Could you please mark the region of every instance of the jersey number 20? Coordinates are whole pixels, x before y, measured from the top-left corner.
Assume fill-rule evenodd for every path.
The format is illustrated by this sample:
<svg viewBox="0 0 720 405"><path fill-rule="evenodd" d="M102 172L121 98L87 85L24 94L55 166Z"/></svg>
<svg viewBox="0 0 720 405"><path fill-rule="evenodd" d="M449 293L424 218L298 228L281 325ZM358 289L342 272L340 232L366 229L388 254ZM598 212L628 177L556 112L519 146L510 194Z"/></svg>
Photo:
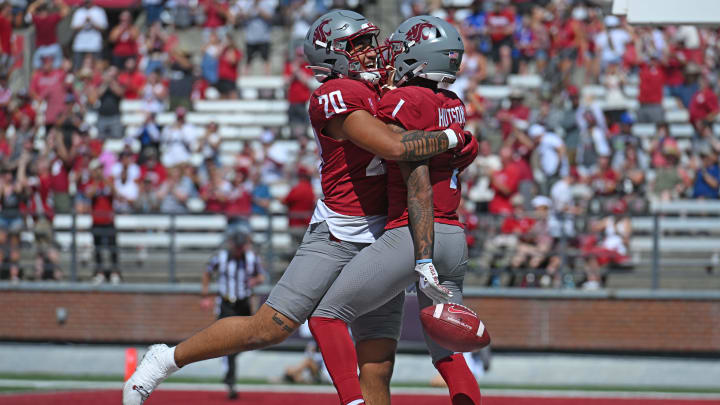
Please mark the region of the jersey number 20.
<svg viewBox="0 0 720 405"><path fill-rule="evenodd" d="M320 95L318 99L321 104L323 104L325 115L326 118L330 118L333 114L338 114L346 111L347 109L342 97L340 90L336 90L327 94ZM332 105L334 112L330 112L329 109L330 104Z"/></svg>

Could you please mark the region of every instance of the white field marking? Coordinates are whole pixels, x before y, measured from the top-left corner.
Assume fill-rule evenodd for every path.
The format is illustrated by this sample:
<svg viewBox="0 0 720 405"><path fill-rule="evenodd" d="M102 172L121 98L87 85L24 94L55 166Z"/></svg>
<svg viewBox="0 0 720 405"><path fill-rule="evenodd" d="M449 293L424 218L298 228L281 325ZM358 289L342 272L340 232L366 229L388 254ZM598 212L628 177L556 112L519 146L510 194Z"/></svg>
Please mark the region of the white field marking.
<svg viewBox="0 0 720 405"><path fill-rule="evenodd" d="M481 393L488 396L503 397L584 398L632 398L688 400L703 399L720 400L720 393L676 393L654 392L600 391L564 390L484 389L481 382ZM0 387L25 387L62 390L89 390L122 389L123 382L105 382L74 380L58 381L46 380L0 379ZM312 385L308 386L298 385L270 384L237 384L238 392L268 392L327 393L332 394L337 393L332 385ZM226 391L226 385L219 383L181 383L165 382L157 389L161 390L202 391ZM409 395L428 395L447 396L447 389L443 388L417 387L392 387L392 394Z"/></svg>

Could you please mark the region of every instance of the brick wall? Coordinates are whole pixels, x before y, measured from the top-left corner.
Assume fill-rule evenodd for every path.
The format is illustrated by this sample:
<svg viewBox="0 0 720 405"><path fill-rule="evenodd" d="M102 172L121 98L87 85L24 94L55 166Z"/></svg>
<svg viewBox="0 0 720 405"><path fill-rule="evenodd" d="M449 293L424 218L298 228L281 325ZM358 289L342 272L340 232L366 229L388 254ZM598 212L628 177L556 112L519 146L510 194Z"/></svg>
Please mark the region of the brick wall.
<svg viewBox="0 0 720 405"><path fill-rule="evenodd" d="M491 334L495 348L542 350L596 350L627 351L720 352L720 300L644 299L582 299L507 297L467 298L466 303L480 314ZM26 291L0 290L0 304L5 310L0 312L0 340L32 340L145 343L178 341L211 323L214 315L200 307L198 295L189 293L146 293L91 291ZM56 310L59 306L68 309L68 319L64 325L57 325Z"/></svg>

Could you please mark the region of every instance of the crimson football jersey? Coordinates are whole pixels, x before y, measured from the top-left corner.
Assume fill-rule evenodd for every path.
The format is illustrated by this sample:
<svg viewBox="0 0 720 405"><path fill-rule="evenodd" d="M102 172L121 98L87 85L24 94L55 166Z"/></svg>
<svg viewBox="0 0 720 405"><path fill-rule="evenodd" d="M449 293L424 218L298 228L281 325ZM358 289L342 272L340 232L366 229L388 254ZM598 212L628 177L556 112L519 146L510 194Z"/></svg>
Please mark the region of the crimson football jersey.
<svg viewBox="0 0 720 405"><path fill-rule="evenodd" d="M364 217L383 216L387 214L386 180L384 160L378 157L347 140L336 140L323 133L325 126L333 116L347 114L357 110L365 110L375 116L379 100L378 90L363 81L341 78L327 81L314 91L310 99L309 110L310 119L316 138L321 159L321 182L324 198L319 202L313 219L326 220L329 214L320 212L326 208L332 211L333 215L338 214L349 217ZM341 230L334 231L330 222L333 235Z"/></svg>
<svg viewBox="0 0 720 405"><path fill-rule="evenodd" d="M445 90L434 91L423 87L409 86L393 90L382 97L378 111L378 118L386 122L397 124L408 130L418 129L428 131L446 130L453 122L465 126L465 108L463 102L452 92ZM431 184L433 188L433 201L435 222L461 226L456 212L461 198L461 187L457 177L458 171L449 164L452 152L445 152L431 158L429 163ZM389 206L386 230L408 225L407 196L407 189L399 167L396 162L386 162Z"/></svg>

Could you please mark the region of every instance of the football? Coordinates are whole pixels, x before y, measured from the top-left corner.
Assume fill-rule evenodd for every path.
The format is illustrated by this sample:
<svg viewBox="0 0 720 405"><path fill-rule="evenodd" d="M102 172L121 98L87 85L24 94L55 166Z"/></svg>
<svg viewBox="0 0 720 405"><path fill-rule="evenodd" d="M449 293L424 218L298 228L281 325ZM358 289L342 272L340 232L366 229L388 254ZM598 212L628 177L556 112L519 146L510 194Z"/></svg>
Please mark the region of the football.
<svg viewBox="0 0 720 405"><path fill-rule="evenodd" d="M435 342L448 349L457 352L470 352L478 350L490 344L490 336L485 326L474 311L460 304L449 303L430 306L421 310L420 317L423 327L427 333Z"/></svg>

